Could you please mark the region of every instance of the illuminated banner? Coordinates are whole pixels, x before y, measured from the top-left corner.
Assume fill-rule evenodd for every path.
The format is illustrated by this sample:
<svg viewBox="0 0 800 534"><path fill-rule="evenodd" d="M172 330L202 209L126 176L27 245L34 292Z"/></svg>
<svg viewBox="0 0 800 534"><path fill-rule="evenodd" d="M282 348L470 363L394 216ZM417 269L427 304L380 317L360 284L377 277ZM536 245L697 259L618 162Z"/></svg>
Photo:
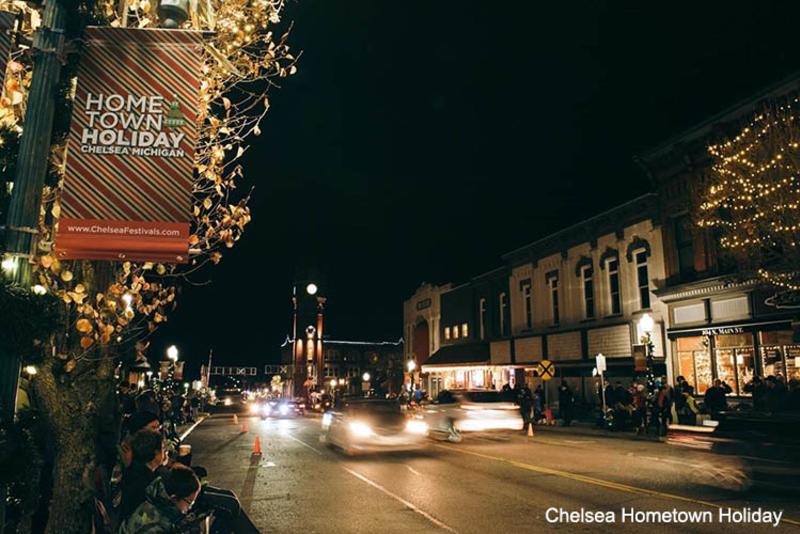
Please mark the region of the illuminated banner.
<svg viewBox="0 0 800 534"><path fill-rule="evenodd" d="M0 11L0 87L4 85L6 68L9 60L14 36L14 30L16 18L17 17L15 13Z"/></svg>
<svg viewBox="0 0 800 534"><path fill-rule="evenodd" d="M93 27L86 30L85 49L78 72L78 80L69 136L65 180L55 244L57 256L63 259L91 259L153 261L179 263L188 261L188 241L201 68L203 60L201 31Z"/></svg>

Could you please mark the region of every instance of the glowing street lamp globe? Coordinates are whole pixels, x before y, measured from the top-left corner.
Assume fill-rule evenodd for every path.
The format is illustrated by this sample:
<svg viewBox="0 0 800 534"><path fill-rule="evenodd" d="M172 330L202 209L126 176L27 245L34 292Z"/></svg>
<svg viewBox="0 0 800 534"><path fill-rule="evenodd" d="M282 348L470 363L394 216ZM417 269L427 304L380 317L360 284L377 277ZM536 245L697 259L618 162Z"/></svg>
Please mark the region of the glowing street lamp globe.
<svg viewBox="0 0 800 534"><path fill-rule="evenodd" d="M317 285L313 283L309 283L306 288L306 290L308 294L313 296L317 293L318 289Z"/></svg>
<svg viewBox="0 0 800 534"><path fill-rule="evenodd" d="M407 364L407 367L409 372L413 372L416 368L416 362L413 360L409 360Z"/></svg>
<svg viewBox="0 0 800 534"><path fill-rule="evenodd" d="M648 335L650 335L654 330L655 323L651 315L647 313L640 318L639 325L642 332Z"/></svg>
<svg viewBox="0 0 800 534"><path fill-rule="evenodd" d="M175 345L171 345L167 350L167 357L174 362L178 360L178 350L176 346Z"/></svg>
<svg viewBox="0 0 800 534"><path fill-rule="evenodd" d="M371 377L370 374L371 373L365 372L362 376L362 380L365 382L369 382Z"/></svg>

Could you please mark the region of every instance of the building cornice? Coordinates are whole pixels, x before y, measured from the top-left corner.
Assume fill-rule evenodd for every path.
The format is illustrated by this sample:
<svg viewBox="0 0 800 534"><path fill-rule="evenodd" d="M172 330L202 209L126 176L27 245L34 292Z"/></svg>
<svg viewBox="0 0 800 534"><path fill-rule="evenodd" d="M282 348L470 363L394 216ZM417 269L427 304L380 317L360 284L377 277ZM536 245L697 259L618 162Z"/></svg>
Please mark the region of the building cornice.
<svg viewBox="0 0 800 534"><path fill-rule="evenodd" d="M755 279L739 280L729 277L721 276L694 282L678 285L655 290L654 292L662 302L669 303L684 300L700 298L712 295L728 293L738 291L749 291L756 288L760 283Z"/></svg>

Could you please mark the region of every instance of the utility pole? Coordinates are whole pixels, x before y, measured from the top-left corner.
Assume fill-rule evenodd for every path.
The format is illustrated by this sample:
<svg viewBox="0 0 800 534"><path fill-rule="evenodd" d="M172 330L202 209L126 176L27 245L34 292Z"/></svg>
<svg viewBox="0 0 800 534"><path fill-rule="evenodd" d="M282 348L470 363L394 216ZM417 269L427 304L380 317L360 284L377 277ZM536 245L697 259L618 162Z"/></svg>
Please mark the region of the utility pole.
<svg viewBox="0 0 800 534"><path fill-rule="evenodd" d="M23 132L16 165L16 171L6 224L6 254L14 263L6 274L17 284L26 289L31 289L31 261L36 240L42 191L48 166L55 108L56 90L60 77L67 11L61 0L46 0L41 27L34 36L32 49L33 57L33 73L28 99ZM11 353L7 347L0 347L0 418L6 422L14 417L21 361L19 355ZM0 491L0 532L5 528L5 506L7 487L1 486Z"/></svg>
<svg viewBox="0 0 800 534"><path fill-rule="evenodd" d="M23 133L17 160L15 176L6 225L6 256L14 262L7 273L15 283L26 289L31 289L31 261L36 240L43 185L48 168L55 107L56 90L59 82L67 11L60 0L47 0L41 27L34 36L32 51L34 58L33 75L29 93ZM3 418L13 416L19 375L20 362L17 354L5 354L0 360L1 409Z"/></svg>

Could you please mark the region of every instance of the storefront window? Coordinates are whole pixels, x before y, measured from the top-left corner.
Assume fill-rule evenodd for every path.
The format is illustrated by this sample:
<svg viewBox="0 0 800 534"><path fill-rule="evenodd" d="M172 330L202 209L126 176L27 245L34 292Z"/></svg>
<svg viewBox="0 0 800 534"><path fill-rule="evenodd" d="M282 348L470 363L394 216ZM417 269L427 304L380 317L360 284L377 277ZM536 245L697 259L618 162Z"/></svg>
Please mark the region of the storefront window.
<svg viewBox="0 0 800 534"><path fill-rule="evenodd" d="M791 353L797 353L796 346L792 342L792 331L771 331L759 333L761 366L763 376L781 376L790 378L792 374L787 367L794 364L794 358L788 355Z"/></svg>
<svg viewBox="0 0 800 534"><path fill-rule="evenodd" d="M716 352L717 377L728 384L735 395L745 395L744 386L752 380L755 372L755 367L753 343L753 336L749 333L741 334L727 334L715 336Z"/></svg>
<svg viewBox="0 0 800 534"><path fill-rule="evenodd" d="M712 371L711 360L708 348L707 342L703 336L679 338L677 341L677 352L679 367L679 373L686 378L687 382L693 386L697 394L702 394L710 387L712 380Z"/></svg>

